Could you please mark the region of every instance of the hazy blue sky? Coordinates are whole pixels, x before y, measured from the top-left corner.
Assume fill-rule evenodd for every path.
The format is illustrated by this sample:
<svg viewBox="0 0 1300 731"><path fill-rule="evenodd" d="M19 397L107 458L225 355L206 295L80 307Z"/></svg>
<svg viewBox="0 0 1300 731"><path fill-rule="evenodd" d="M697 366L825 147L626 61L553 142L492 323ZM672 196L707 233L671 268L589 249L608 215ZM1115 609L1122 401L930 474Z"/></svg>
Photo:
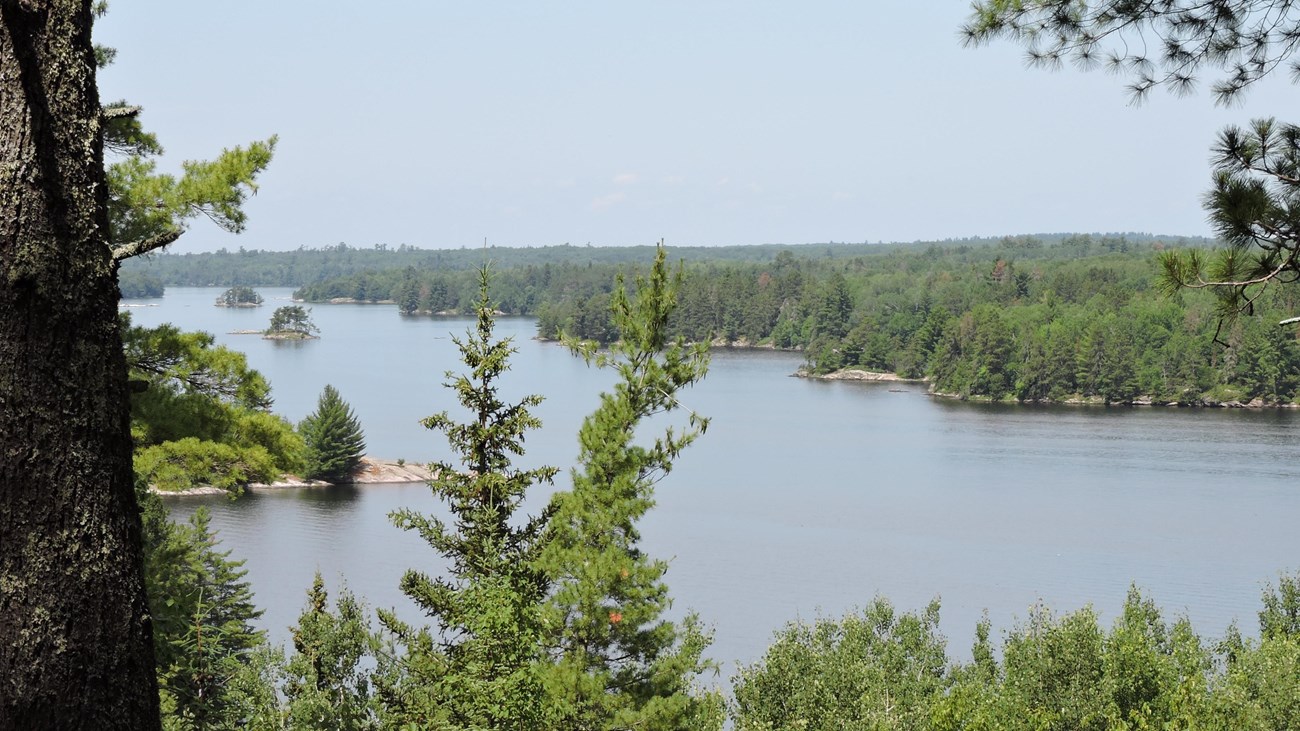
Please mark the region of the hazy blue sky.
<svg viewBox="0 0 1300 731"><path fill-rule="evenodd" d="M722 1L595 2L373 1L368 2L116 0L97 28L97 41L119 48L118 62L101 74L101 95L143 105L145 122L167 147L164 169L273 133L281 136L276 158L249 206L249 229L236 237L198 220L172 251L387 243L437 247L573 244L626 245L665 239L671 245L894 241L1053 231L1132 231L1208 235L1200 198L1208 184L1208 150L1221 126L1272 114L1289 119L1297 90L1281 75L1252 90L1239 108L1217 109L1206 91L1183 100L1159 91L1143 107L1129 107L1121 79L1097 72L1027 70L1019 47L962 48L957 31L969 8L963 1L860 2Z"/></svg>

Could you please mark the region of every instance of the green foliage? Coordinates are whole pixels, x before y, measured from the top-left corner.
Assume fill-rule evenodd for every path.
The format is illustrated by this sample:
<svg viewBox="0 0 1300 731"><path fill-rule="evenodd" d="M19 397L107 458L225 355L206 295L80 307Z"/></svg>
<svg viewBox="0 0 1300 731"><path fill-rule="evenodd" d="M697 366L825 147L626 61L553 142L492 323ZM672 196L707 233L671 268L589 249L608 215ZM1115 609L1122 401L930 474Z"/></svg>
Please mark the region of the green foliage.
<svg viewBox="0 0 1300 731"><path fill-rule="evenodd" d="M206 483L231 490L251 481L272 481L282 472L300 470L305 446L288 422L266 411L271 401L269 385L257 371L249 368L243 354L215 345L212 335L200 332L183 332L170 325L147 328L130 326L128 317L123 316L124 348L132 379L143 387L131 394L132 432L137 445L136 470L161 489L182 489Z"/></svg>
<svg viewBox="0 0 1300 731"><path fill-rule="evenodd" d="M186 437L138 449L134 456L134 472L151 485L166 491L180 491L205 484L237 494L249 482L271 482L279 474L272 456L260 445L242 447L190 437Z"/></svg>
<svg viewBox="0 0 1300 731"><path fill-rule="evenodd" d="M374 659L380 649L378 637L371 631L364 607L350 592L344 590L330 610L323 580L318 572L308 595L307 605L293 630L293 653L284 668L285 727L296 729L312 729L327 728L339 731L360 731L379 728L377 713L373 703L370 673L362 667Z"/></svg>
<svg viewBox="0 0 1300 731"><path fill-rule="evenodd" d="M777 633L776 640L759 662L741 669L734 681L736 731L755 731L761 729L806 729L810 731L838 731L842 729L930 729L929 708L943 694L948 684L945 641L938 631L939 606L936 601L919 614L898 614L888 601L878 598L859 614L851 614L838 621L822 619L812 624L794 623Z"/></svg>
<svg viewBox="0 0 1300 731"><path fill-rule="evenodd" d="M1218 729L1300 729L1300 643L1293 637L1266 637L1257 644L1246 644L1229 663L1223 676L1214 679L1213 693L1206 703L1204 727Z"/></svg>
<svg viewBox="0 0 1300 731"><path fill-rule="evenodd" d="M173 325L165 324L152 328L131 326L129 316L121 316L124 350L132 378L148 382L144 393L169 395L191 394L247 409L267 409L271 403L269 385L258 372L248 367L246 357L241 353L215 344L214 336L204 332L182 332ZM146 432L145 441L150 442L160 441L147 435L154 430L168 431L150 422L142 425ZM140 420L145 416L135 411L136 406L144 406L145 402L133 403L133 418Z"/></svg>
<svg viewBox="0 0 1300 731"><path fill-rule="evenodd" d="M1161 255L1186 242L1134 237L1071 235L1052 238L1028 237L921 247L884 247L854 258L800 259L783 250L771 261L698 263L685 268L668 332L692 342L721 342L803 349L813 374L856 367L931 379L939 392L982 398L1127 402L1148 396L1153 401L1191 404L1224 400L1222 386L1231 386L1241 399L1283 404L1295 399L1300 382L1288 375L1297 347L1291 329L1269 333L1251 318L1216 329L1222 301L1212 293L1183 290L1172 300L1157 289ZM505 270L494 281L494 289L506 293L498 311L538 315L538 336L558 340L562 333L607 344L620 336L609 310L615 276L611 266L561 264ZM394 288L406 291L405 312L467 311L473 308L468 272L412 268L367 273L303 288L313 298L369 296L390 297ZM1300 308L1300 299L1281 288L1250 293L1257 320L1275 322ZM1249 347L1240 357L1214 344Z"/></svg>
<svg viewBox="0 0 1300 731"><path fill-rule="evenodd" d="M1036 725L1046 729L1077 730L1105 728L1104 663L1104 632L1098 627L1096 614L1089 607L1057 619L1045 608L1038 607L1033 610L1028 621L1009 635L1004 646L1005 700L1018 716L1034 719Z"/></svg>
<svg viewBox="0 0 1300 731"><path fill-rule="evenodd" d="M303 439L285 418L266 411L243 410L234 414L225 437L226 443L245 448L262 448L272 457L277 473L301 471L304 467L307 448Z"/></svg>
<svg viewBox="0 0 1300 731"><path fill-rule="evenodd" d="M970 43L978 44L1005 37L1026 46L1029 64L1056 69L1065 58L1085 69L1101 67L1133 78L1128 87L1135 100L1141 100L1154 88L1161 85L1180 95L1191 91L1206 68L1222 70L1224 76L1213 84L1213 92L1220 103L1230 103L1241 91L1287 61L1295 49L1293 40L1300 32L1300 17L1291 3L1284 0L1248 0L1132 2L1125 0L984 0L974 3L972 16L962 31ZM1300 63L1292 62L1291 69L1300 71Z"/></svg>
<svg viewBox="0 0 1300 731"><path fill-rule="evenodd" d="M521 454L525 432L539 424L528 411L541 400L533 395L513 404L500 400L497 382L513 349L508 341L494 341L486 271L480 271L477 330L456 341L470 374L450 377L448 385L474 418L457 424L445 411L425 420L425 426L444 431L461 464L439 463L431 488L448 505L453 522L407 510L392 515L397 526L417 531L449 561L449 577L435 579L416 571L406 573L401 586L438 624L434 630L413 628L384 611L379 618L404 650L399 658L381 661L376 680L386 724L457 728L720 728L723 719L721 697L692 688L694 677L712 666L701 659L709 639L693 616L678 624L662 619L669 598L662 579L666 564L648 559L639 549L636 523L653 504L652 484L670 469L673 459L704 429L705 421L693 415L684 433L670 430L647 447L633 443L637 425L650 416L678 408L677 393L703 377L708 358L704 350L669 341L665 333L675 294L660 251L649 279L638 283L637 298L629 300L620 286L610 297L621 340L605 355L588 345L573 346L591 361L617 369L623 380L584 424L573 490L557 494L543 515L521 520L515 516L529 487L552 480L556 469L515 470L510 461Z"/></svg>
<svg viewBox="0 0 1300 731"><path fill-rule="evenodd" d="M666 564L641 552L638 522L654 504L654 486L708 423L697 416L644 442L649 417L659 424L708 367L705 345L686 347L680 333L694 328L740 336L753 326L794 339L819 336L841 358L862 363L905 363L970 393L1036 399L1084 392L1115 400L1146 392L1177 400L1212 389L1224 374L1242 385L1241 397L1270 398L1292 392L1299 345L1257 320L1241 319L1221 332L1231 351L1211 348L1214 302L1185 293L1174 302L1150 292L1151 254L1114 239L1106 261L1011 258L1006 251L1053 257L1064 247L1095 249L1099 243L1082 237L1052 247L1008 240L989 252L938 252L970 261L953 271L919 270L919 258L895 255L876 269L779 259L769 264L714 268L695 278L670 277L661 251L647 277L582 297L611 306L604 322L619 337L607 351L569 341L590 363L615 369L620 380L583 424L571 490L556 493L542 516L518 515L528 488L552 480L554 468L514 469L539 396L508 404L497 393L512 347L492 338L492 306L480 271L477 327L457 345L470 372L447 382L471 418L458 424L444 411L424 423L445 433L460 462L440 464L431 488L450 508L451 520L405 511L392 516L400 527L416 530L449 561L448 577L407 572L402 587L437 623L430 629L412 627L381 611L390 647L371 633L360 604L344 591L332 611L319 576L294 634L294 654L287 660L260 647L240 567L217 550L204 516L189 526L170 526L146 499L147 575L155 611L164 700L171 728L227 727L679 729L720 728L723 705L719 695L696 688L709 638L696 617L667 622ZM1264 593L1260 639L1205 642L1184 619L1168 623L1152 601L1133 590L1109 630L1089 607L1060 617L1038 607L994 649L987 620L978 625L970 664L947 660L937 602L916 614L899 614L883 599L842 620L786 627L763 658L735 678L735 728L1007 729L1300 728L1300 578L1284 576ZM179 396L193 393L231 408L217 429L269 454L292 451L276 418L255 407L268 401L264 382L210 352L211 338L172 331L136 334L159 342L135 349L133 374ZM192 437L148 453L151 474L166 474L168 449L205 455L208 447ZM1292 305L1284 289L1275 289L1256 303L1263 309ZM726 292L749 290L751 311L728 309ZM208 471L205 459L181 454L177 473ZM184 431L155 418L141 423L140 434ZM686 319L677 304L698 308Z"/></svg>
<svg viewBox="0 0 1300 731"><path fill-rule="evenodd" d="M710 639L693 616L678 624L662 618L671 601L663 578L668 565L640 551L637 523L653 505L653 485L671 470L674 459L705 430L708 421L691 412L684 429L668 428L648 445L636 444L637 430L648 418L680 409L679 393L704 377L709 359L704 346L689 347L666 332L681 276L669 277L662 246L647 279L637 279L637 295L630 299L620 283L611 296L613 320L621 338L602 353L590 343L569 342L571 347L591 363L614 369L620 378L612 393L602 393L599 408L585 419L579 433L580 452L571 490L556 493L540 562L555 584L542 616L549 661L544 682L549 700L554 706L554 727L571 729L645 728L650 729L705 728L720 722L720 698L714 693L698 693L692 686L695 677L713 666L702 658Z"/></svg>
<svg viewBox="0 0 1300 731"><path fill-rule="evenodd" d="M1300 80L1300 61L1291 60L1300 30L1300 12L1287 0L1169 0L1147 3L1118 0L980 0L963 30L969 43L978 44L1005 37L1026 46L1031 64L1057 67L1067 57L1086 69L1104 62L1109 69L1134 77L1129 87L1135 100L1142 100L1152 88L1163 85L1179 93L1191 92L1204 68L1218 68L1226 74L1212 86L1217 101L1223 105L1234 100L1241 91L1285 63L1291 67L1294 80ZM1220 328L1242 314L1254 314L1256 302L1272 284L1296 282L1300 268L1300 127L1259 118L1246 129L1230 126L1221 133L1212 153L1214 186L1203 201L1216 232L1229 248L1206 255L1199 251L1162 253L1162 286L1172 294L1182 288L1211 289L1217 299Z"/></svg>
<svg viewBox="0 0 1300 731"><path fill-rule="evenodd" d="M1229 247L1209 255L1167 253L1162 258L1165 286L1171 290L1181 287L1211 288L1218 299L1220 316L1230 319L1241 313L1253 314L1255 303L1271 284L1293 282L1300 274L1300 209L1296 208L1300 193L1300 126L1278 123L1271 119L1256 120L1245 130L1231 125L1222 132L1213 150L1214 186L1204 201L1214 228Z"/></svg>
<svg viewBox="0 0 1300 731"><path fill-rule="evenodd" d="M250 287L244 286L236 286L226 290L215 300L218 306L232 307L243 306L260 306L264 301L263 297Z"/></svg>
<svg viewBox="0 0 1300 731"><path fill-rule="evenodd" d="M310 310L300 305L286 305L278 308L274 311L266 332L270 336L306 338L314 337L319 332L319 328L310 318Z"/></svg>
<svg viewBox="0 0 1300 731"><path fill-rule="evenodd" d="M937 633L938 606L934 603L921 614L897 616L885 600L877 600L862 615L787 626L759 662L742 669L735 681L733 716L738 731L765 729L932 729L936 731L1079 731L1089 729L1278 729L1300 726L1300 638L1286 632L1266 633L1255 643L1234 634L1216 645L1202 641L1185 618L1168 624L1153 601L1132 588L1112 628L1105 630L1090 607L1059 617L1039 605L1026 620L1006 633L999 658L990 641L987 619L978 624L971 664L958 663L945 658L943 638ZM1296 577L1284 577L1281 590L1265 592L1264 626L1288 625Z"/></svg>
<svg viewBox="0 0 1300 731"><path fill-rule="evenodd" d="M251 626L262 613L254 608L242 561L230 561L228 551L220 551L205 508L197 511L188 524L169 522L162 502L139 482L137 492L142 508L145 550L145 579L152 615L164 728L177 731L208 729L379 729L371 697L369 668L379 650L378 639L370 630L363 606L345 590L331 611L319 574L309 594L308 606L293 631L293 653L286 662L282 651L267 647L263 633Z"/></svg>
<svg viewBox="0 0 1300 731"><path fill-rule="evenodd" d="M262 613L255 609L242 561L230 560L228 551L220 551L205 509L200 508L186 525L170 523L157 497L138 489L143 511L145 554L145 581L152 614L157 672L166 729L233 729L240 725L267 690L249 682L248 667L255 651L264 644L264 636L251 625Z"/></svg>
<svg viewBox="0 0 1300 731"><path fill-rule="evenodd" d="M974 398L1127 402L1146 397L1155 402L1197 403L1234 400L1286 403L1296 398L1296 340L1288 330L1268 332L1263 323L1283 317L1300 303L1284 289L1273 289L1254 301L1258 317L1229 326L1217 334L1235 350L1226 352L1216 344L1216 298L1208 293L1184 292L1172 300L1156 291L1157 256L1168 247L1159 241L1145 247L1123 238L1072 236L1050 245L1034 240L1005 240L994 246L938 248L832 262L800 261L788 256L770 264L695 267L686 270L670 332L696 342L723 340L805 349L810 372L822 373L841 368L863 368L915 377L928 376L940 392ZM585 331L592 319L583 302L592 299L581 292L556 304L543 299L538 334L554 338L560 329L580 337L607 337L617 329L601 325ZM1222 385L1231 385L1238 395L1228 399Z"/></svg>
<svg viewBox="0 0 1300 731"><path fill-rule="evenodd" d="M299 429L306 446L306 466L304 474L307 478L334 481L348 480L358 469L365 452L364 436L359 422L351 408L332 385L326 385L318 401L317 409L300 423Z"/></svg>
<svg viewBox="0 0 1300 731"><path fill-rule="evenodd" d="M392 514L393 523L404 530L415 530L449 562L449 578L434 578L413 569L404 575L400 587L437 625L438 641L427 631L414 628L383 612L380 620L405 649L405 654L383 690L391 721L429 726L435 721L457 729L529 729L549 727L537 666L542 629L538 610L549 584L536 564L546 514L520 522L514 518L529 487L550 483L557 470L548 466L524 471L512 467L513 458L522 455L525 433L541 425L529 410L541 403L541 396L527 396L513 404L498 396L499 382L515 349L509 340L493 340L493 308L488 298L488 270L480 269L476 328L463 338L454 338L469 374L447 373L447 385L472 418L459 424L445 410L423 420L424 427L443 432L461 464L436 463L430 489L449 507L454 523L406 509Z"/></svg>
<svg viewBox="0 0 1300 731"><path fill-rule="evenodd" d="M1253 318L1215 330L1225 305L1215 293L1184 290L1171 299L1157 289L1162 257L1176 246L1190 249L1178 255L1209 260L1203 241L1133 236L1060 235L946 242L908 246L836 247L832 258L795 257L799 247L738 249L734 261L687 250L697 261L685 267L668 333L693 341L803 349L813 374L852 367L931 379L940 392L975 398L1125 402L1141 399L1188 404L1234 400L1286 403L1295 400L1300 382L1288 376L1297 348L1291 329L1268 333ZM407 262L403 268L348 274L301 288L297 295L317 302L336 297L396 301L403 313L471 311L476 289L457 252L426 252L412 249L368 250L339 248L293 255L291 262L318 257L325 269L386 261ZM500 312L537 315L539 337L558 340L563 334L608 344L621 336L609 310L615 269L611 264L560 261L503 270L493 279ZM1283 289L1257 286L1246 294L1258 320L1276 322L1300 309L1300 299ZM258 265L288 266L268 252L247 252L211 259L257 277ZM509 252L522 263L552 252ZM1245 347L1239 355L1224 352L1216 342Z"/></svg>
<svg viewBox="0 0 1300 731"><path fill-rule="evenodd" d="M273 136L267 140L223 150L216 159L209 161L185 161L181 177L158 172L156 162L149 158L162 152L155 139L148 145L133 144L129 156L107 165L109 188L109 207L113 241L119 246L167 237L173 239L184 231L186 220L202 215L225 230L236 233L242 231L247 220L241 208L248 195L256 192L256 177L269 165L277 139Z"/></svg>
<svg viewBox="0 0 1300 731"><path fill-rule="evenodd" d="M136 440L137 499L142 509L145 584L152 623L158 684L165 729L231 729L245 727L275 696L255 667L265 638L251 624L258 616L241 562L219 550L205 510L197 511L187 526L169 523L157 497L146 491L151 482L167 489L203 482L231 489L250 480L273 478L278 467L295 467L303 448L287 423L263 412L270 405L268 384L235 352L213 347L210 334L180 332L172 327L134 328L124 316L120 327L133 386L132 433ZM140 109L119 102L102 109L103 151L119 158L106 166L110 252L116 262L162 248L183 234L187 220L202 214L228 231L239 232L246 221L241 205L271 158L276 138L225 151L213 162L184 162L182 178L157 173L153 159L164 152L156 137L144 130L138 119ZM122 272L118 286L123 297L157 297L163 295L162 281L146 273ZM112 62L115 50L97 45L94 58L101 67ZM92 8L96 18L106 12L106 2L95 2Z"/></svg>
<svg viewBox="0 0 1300 731"><path fill-rule="evenodd" d="M452 294L464 298L462 312L472 312L476 294L475 275L484 257L482 248L424 249L404 244L393 246L381 243L366 248L341 243L319 248L300 247L293 251L221 250L209 253L163 254L145 259L130 259L123 263L123 269L148 271L169 286L229 286L234 285L303 287L299 295L310 301L323 301L333 297L372 298L355 296L357 284L368 283L364 292L382 292L387 298L412 269L417 275L417 284L453 281L429 275L452 272L464 277L453 280L464 285ZM499 270L494 276L494 289L509 295L495 297L499 310L517 312L507 304L516 301L516 293L511 291L512 271L534 272L534 282L544 286L564 269L585 270L589 264L596 269L607 287L615 269L645 262L653 257L654 246L620 246L600 247L561 245L557 246L490 247L486 250ZM674 256L690 262L746 262L769 261L783 253L810 257L841 259L913 246L912 245L852 244L764 245L673 247ZM957 241L952 244L976 244L987 241L979 238ZM321 283L321 288L307 283Z"/></svg>
<svg viewBox="0 0 1300 731"><path fill-rule="evenodd" d="M114 260L121 261L157 250L176 240L184 231L188 220L202 215L228 232L239 233L247 222L242 206L248 195L257 192L256 178L269 164L277 141L276 137L225 150L213 161L184 161L180 177L157 172L156 158L165 152L156 136L146 131L139 120L141 108L119 100L103 108L103 140L106 157L116 158L106 166L108 204ZM108 66L117 55L114 48L95 46L97 65ZM107 5L99 2L95 15L103 15Z"/></svg>
<svg viewBox="0 0 1300 731"><path fill-rule="evenodd" d="M1259 615L1260 633L1264 639L1287 639L1300 640L1300 575L1292 576L1284 575L1279 578L1279 582L1276 588L1270 586L1264 591L1262 599L1264 606Z"/></svg>

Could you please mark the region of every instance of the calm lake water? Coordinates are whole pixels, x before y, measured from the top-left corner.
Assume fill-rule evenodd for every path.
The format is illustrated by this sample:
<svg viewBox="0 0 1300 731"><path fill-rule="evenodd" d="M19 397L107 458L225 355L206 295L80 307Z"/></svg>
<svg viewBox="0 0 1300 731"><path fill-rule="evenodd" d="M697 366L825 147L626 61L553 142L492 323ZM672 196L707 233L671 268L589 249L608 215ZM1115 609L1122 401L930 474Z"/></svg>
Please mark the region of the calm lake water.
<svg viewBox="0 0 1300 731"><path fill-rule="evenodd" d="M920 386L818 382L788 377L802 360L785 352L715 351L709 378L683 398L689 407L713 419L710 429L657 487L659 504L643 524L644 547L671 562L668 578L677 613L694 610L716 629L712 656L729 667L759 658L777 628L791 620L842 614L882 594L901 609L916 610L938 595L952 656L967 657L975 623L986 610L997 630L1011 627L1039 601L1061 611L1093 603L1109 624L1134 582L1172 615L1187 615L1202 635L1219 636L1233 620L1253 633L1262 585L1300 567L1300 468L1296 459L1300 415L1284 411L971 405L930 398ZM130 308L135 323L208 330L223 344L241 351L272 382L276 411L295 421L310 413L323 386L334 384L359 415L372 455L415 462L446 457L442 435L421 428L420 418L457 405L441 383L459 364L451 335L464 335L469 318L401 318L391 306L317 305L312 311L323 337L307 342L274 342L229 331L265 328L274 307L287 303L291 289L262 288L263 308L221 309L211 305L221 289L170 288L159 306ZM416 537L391 528L386 514L399 507L442 512L424 485L414 484L257 492L234 501L217 498L169 498L174 518L207 504L226 547L243 559L273 640L285 641L317 569L333 588L344 582L372 606L391 607L410 620L419 617L396 587L404 569L441 570L437 555ZM497 334L513 336L519 351L502 389L509 396L544 393L543 429L528 437L526 464L572 465L578 425L611 380L552 344L535 342L533 320L504 318Z"/></svg>

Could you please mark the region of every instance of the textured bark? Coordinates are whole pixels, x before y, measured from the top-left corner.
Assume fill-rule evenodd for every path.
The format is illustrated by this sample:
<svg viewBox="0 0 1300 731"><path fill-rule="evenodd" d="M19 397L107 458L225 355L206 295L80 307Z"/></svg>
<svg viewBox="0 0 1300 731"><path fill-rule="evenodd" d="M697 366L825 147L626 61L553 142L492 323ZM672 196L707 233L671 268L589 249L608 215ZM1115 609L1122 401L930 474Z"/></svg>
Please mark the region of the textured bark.
<svg viewBox="0 0 1300 731"><path fill-rule="evenodd" d="M0 729L155 729L160 727L149 621L142 580L140 523L132 486L126 373L116 319L116 274L111 260L89 0L0 0Z"/></svg>

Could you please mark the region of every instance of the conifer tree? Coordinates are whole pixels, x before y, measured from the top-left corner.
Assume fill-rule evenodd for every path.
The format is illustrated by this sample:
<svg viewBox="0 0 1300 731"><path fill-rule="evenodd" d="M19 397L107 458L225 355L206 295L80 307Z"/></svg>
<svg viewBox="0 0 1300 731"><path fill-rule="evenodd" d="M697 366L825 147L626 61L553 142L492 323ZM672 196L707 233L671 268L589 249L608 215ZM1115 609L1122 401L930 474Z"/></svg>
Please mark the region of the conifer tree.
<svg viewBox="0 0 1300 731"><path fill-rule="evenodd" d="M307 446L307 468L304 475L310 479L321 479L329 481L347 480L355 473L365 452L365 440L360 424L353 411L332 385L326 385L318 401L317 409L301 422L300 429Z"/></svg>
<svg viewBox="0 0 1300 731"><path fill-rule="evenodd" d="M498 382L515 350L509 339L494 340L493 307L488 297L488 269L481 268L476 328L455 341L469 374L447 373L448 385L471 419L459 424L445 411L424 419L424 427L443 432L460 463L435 463L430 487L451 511L452 522L404 509L391 515L396 526L417 532L448 561L449 576L435 578L414 569L405 573L400 586L436 624L435 633L414 628L381 611L380 619L404 647L406 653L381 690L391 725L403 724L460 729L533 729L554 727L546 722L537 663L541 637L539 610L549 585L536 564L546 514L522 522L514 517L528 488L551 481L557 470L549 466L520 471L511 460L522 454L525 435L541 423L529 410L541 403L541 396L529 395L512 404L501 399Z"/></svg>
<svg viewBox="0 0 1300 731"><path fill-rule="evenodd" d="M599 408L585 419L579 433L579 465L572 471L573 489L555 494L541 562L555 583L543 613L547 645L546 690L556 729L697 729L721 726L721 700L715 692L697 696L692 689L692 679L712 666L701 657L709 641L693 616L679 625L663 618L671 602L663 577L668 563L648 557L640 548L639 521L654 504L654 484L671 470L675 458L705 430L709 421L691 412L683 429L668 428L648 445L635 443L638 428L650 417L681 409L678 393L704 378L708 366L707 345L687 346L680 339L670 342L666 333L681 275L670 277L661 245L648 279L637 278L635 296L629 299L621 279L612 298L613 320L622 337L603 353L590 344L570 342L570 347L590 363L614 369L620 377L612 393L602 393Z"/></svg>
<svg viewBox="0 0 1300 731"><path fill-rule="evenodd" d="M338 731L356 731L378 728L371 701L371 685L369 672L363 669L363 658L374 658L378 644L361 603L347 590L342 591L332 612L323 580L318 572L308 595L308 602L293 631L293 653L284 668L286 679L283 690L288 728L329 728Z"/></svg>
<svg viewBox="0 0 1300 731"><path fill-rule="evenodd" d="M283 338L315 338L319 332L319 328L310 318L310 310L299 305L288 305L277 308L273 313L268 328L265 332L265 336Z"/></svg>
<svg viewBox="0 0 1300 731"><path fill-rule="evenodd" d="M245 715L250 700L236 681L253 651L264 645L264 635L251 625L262 613L255 608L243 561L229 559L229 551L220 550L206 509L200 508L185 525L170 523L157 497L141 491L145 532L145 581L153 611L155 653L158 659L157 676L167 728L227 728Z"/></svg>

